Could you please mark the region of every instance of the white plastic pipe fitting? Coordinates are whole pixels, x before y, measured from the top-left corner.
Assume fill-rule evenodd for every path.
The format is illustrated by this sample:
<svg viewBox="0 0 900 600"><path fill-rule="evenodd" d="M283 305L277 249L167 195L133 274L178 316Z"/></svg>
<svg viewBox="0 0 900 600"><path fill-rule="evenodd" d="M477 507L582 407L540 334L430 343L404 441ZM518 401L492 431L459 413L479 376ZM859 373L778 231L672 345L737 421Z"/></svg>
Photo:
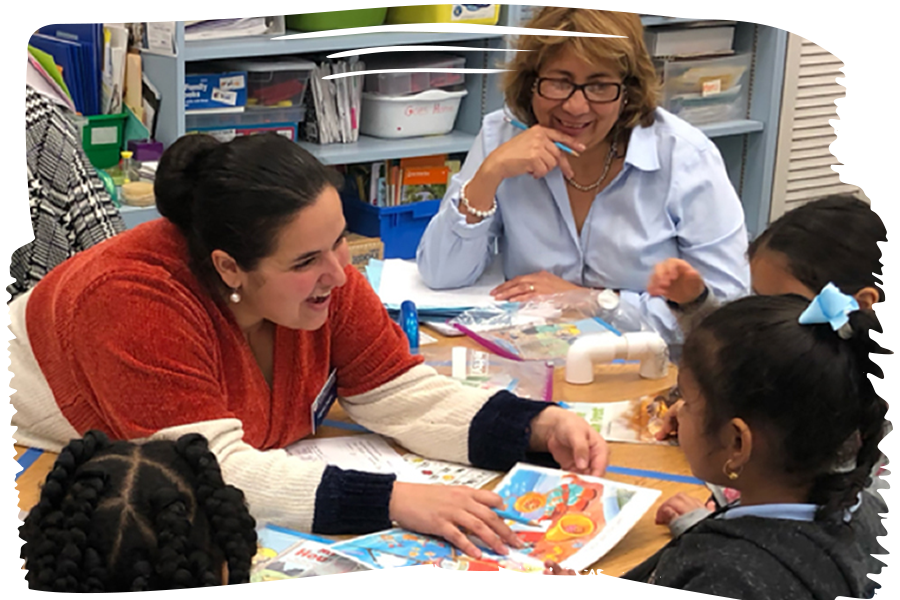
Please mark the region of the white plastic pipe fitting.
<svg viewBox="0 0 900 600"><path fill-rule="evenodd" d="M579 338L569 348L566 361L566 379L568 383L583 385L592 383L594 379L594 364L611 362L616 359L633 360L640 360L639 376L650 379L658 379L667 376L669 358L667 345L658 334L651 332L630 332L619 336L609 333L589 334Z"/></svg>

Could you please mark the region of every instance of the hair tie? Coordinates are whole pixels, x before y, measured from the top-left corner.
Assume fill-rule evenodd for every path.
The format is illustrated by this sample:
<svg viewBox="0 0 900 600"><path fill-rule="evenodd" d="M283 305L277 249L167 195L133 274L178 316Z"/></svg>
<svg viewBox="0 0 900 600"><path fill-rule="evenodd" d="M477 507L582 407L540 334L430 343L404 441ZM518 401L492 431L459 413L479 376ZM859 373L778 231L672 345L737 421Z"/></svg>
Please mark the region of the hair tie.
<svg viewBox="0 0 900 600"><path fill-rule="evenodd" d="M859 310L859 305L855 298L841 292L834 284L829 282L815 298L799 317L799 323L804 325L829 323L842 339L849 339L853 333L849 321L849 313Z"/></svg>

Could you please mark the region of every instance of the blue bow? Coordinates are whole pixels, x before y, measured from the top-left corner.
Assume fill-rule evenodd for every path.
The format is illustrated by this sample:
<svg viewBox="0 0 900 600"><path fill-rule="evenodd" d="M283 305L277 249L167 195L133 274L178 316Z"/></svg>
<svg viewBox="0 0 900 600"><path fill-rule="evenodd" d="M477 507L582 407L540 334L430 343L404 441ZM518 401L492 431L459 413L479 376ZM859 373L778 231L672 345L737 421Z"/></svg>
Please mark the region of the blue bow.
<svg viewBox="0 0 900 600"><path fill-rule="evenodd" d="M810 304L799 317L799 323L803 325L829 323L834 330L838 331L849 322L848 314L859 309L858 302L851 296L844 294L832 283L828 283L816 297L812 300Z"/></svg>

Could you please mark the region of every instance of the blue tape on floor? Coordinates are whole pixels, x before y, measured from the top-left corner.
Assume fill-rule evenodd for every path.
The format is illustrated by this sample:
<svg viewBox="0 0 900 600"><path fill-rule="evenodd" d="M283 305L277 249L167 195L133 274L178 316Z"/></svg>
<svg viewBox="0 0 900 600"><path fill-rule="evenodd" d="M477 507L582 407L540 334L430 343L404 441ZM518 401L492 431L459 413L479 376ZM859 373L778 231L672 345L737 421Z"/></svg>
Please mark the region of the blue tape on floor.
<svg viewBox="0 0 900 600"><path fill-rule="evenodd" d="M327 426L350 431L354 431L366 433L371 433L371 431L357 424L353 423L324 419L321 424L323 426Z"/></svg>
<svg viewBox="0 0 900 600"><path fill-rule="evenodd" d="M691 476L680 475L656 471L621 467L612 466L608 466L606 473L639 477L644 477L689 484L705 485L704 482Z"/></svg>
<svg viewBox="0 0 900 600"><path fill-rule="evenodd" d="M16 474L15 479L17 480L21 474L25 472L43 453L42 450L34 448L28 448L17 460L21 468L20 471Z"/></svg>

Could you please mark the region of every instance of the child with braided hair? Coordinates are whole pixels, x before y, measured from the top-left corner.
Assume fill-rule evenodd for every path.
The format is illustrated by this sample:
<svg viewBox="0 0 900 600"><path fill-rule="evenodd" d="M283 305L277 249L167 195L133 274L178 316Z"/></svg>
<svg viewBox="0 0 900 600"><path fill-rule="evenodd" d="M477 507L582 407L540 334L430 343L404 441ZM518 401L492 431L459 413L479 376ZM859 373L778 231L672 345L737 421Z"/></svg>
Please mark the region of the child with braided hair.
<svg viewBox="0 0 900 600"><path fill-rule="evenodd" d="M686 340L679 380L685 403L679 418L678 437L694 475L702 480L740 490L740 502L714 512L668 544L661 551L625 575L627 579L686 590L747 600L871 597L877 585L866 574L880 572L882 564L870 555L885 553L875 538L886 534L878 514L886 510L877 497L863 490L880 455L878 445L883 436L887 404L876 392L867 376L884 377L880 368L870 358L869 353L889 353L870 338L869 331L882 331L873 311L860 311L857 302L830 284L811 302L798 295L747 297L725 306L704 319ZM565 571L553 564L549 570L560 575Z"/></svg>
<svg viewBox="0 0 900 600"><path fill-rule="evenodd" d="M40 499L20 528L20 537L25 541L21 554L28 572L26 578L31 589L61 592L116 592L188 588L247 582L256 543L255 522L246 508L242 491L223 483L219 467L203 436L189 433L175 441L158 440L139 443L124 441L110 442L105 434L93 430L63 448L42 489Z"/></svg>

